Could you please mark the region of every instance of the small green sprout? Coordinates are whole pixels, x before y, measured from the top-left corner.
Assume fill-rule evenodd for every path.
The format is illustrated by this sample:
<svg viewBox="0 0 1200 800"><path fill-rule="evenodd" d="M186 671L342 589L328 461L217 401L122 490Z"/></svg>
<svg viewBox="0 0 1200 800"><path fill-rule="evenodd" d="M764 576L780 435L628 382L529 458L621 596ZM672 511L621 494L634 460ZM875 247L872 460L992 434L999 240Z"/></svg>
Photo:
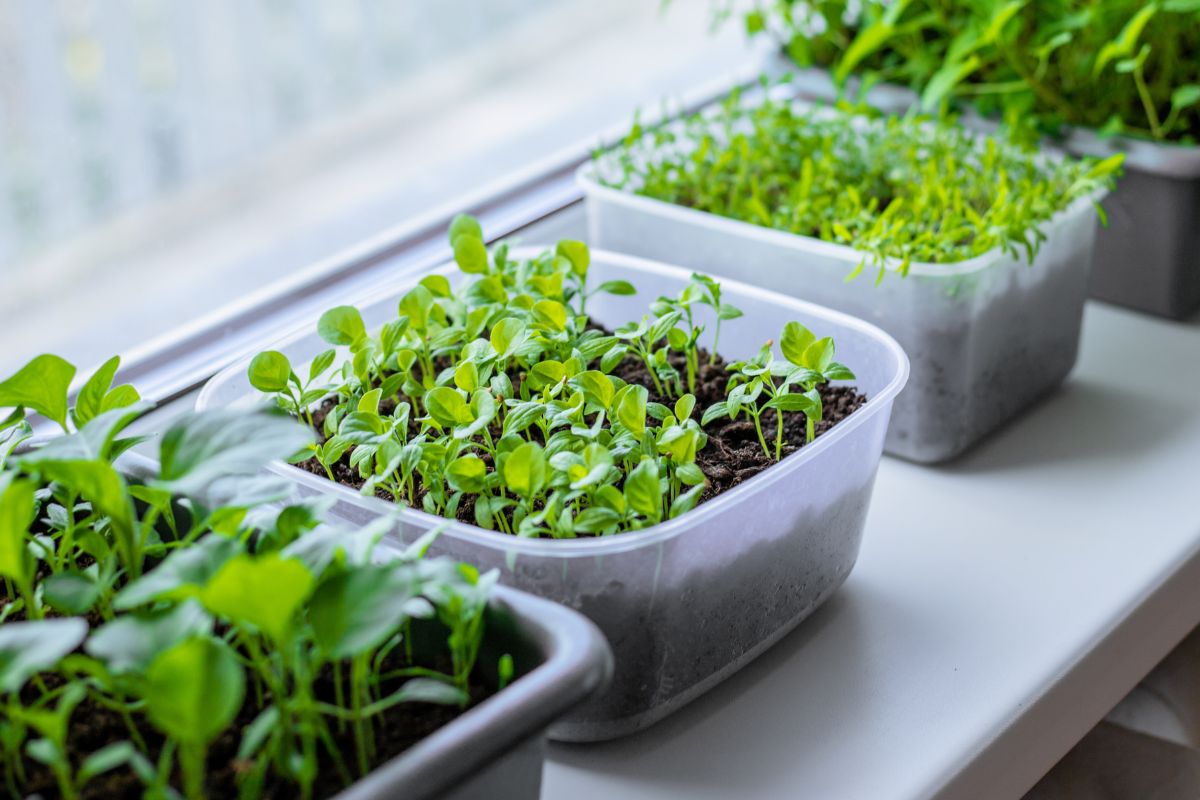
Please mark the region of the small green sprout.
<svg viewBox="0 0 1200 800"><path fill-rule="evenodd" d="M823 109L800 110L789 101L769 100L752 104L734 93L717 114L695 114L672 127L658 128L599 156L598 174L604 184L648 197L753 224L852 247L864 254L860 264L846 278L850 281L869 265L876 267L878 281L892 266L903 277L914 262L949 263L968 259L995 249L1032 261L1045 237L1041 229L1053 216L1077 201L1112 185L1121 163L1121 155L1103 161L1031 158L1022 148L995 138L980 138L957 126L914 117L873 119ZM720 308L719 297L707 301Z"/></svg>
<svg viewBox="0 0 1200 800"><path fill-rule="evenodd" d="M772 342L768 341L753 359L729 365L733 374L728 383L726 399L706 408L701 421L702 426L722 417L734 419L743 411L753 422L757 436L765 454L777 461L782 458L784 422L784 412L801 412L806 417L806 441L811 442L815 437L815 425L823 417L823 407L818 387L832 380L851 380L855 377L850 370L834 360L834 344L831 338L818 338L800 323L792 321L785 326L779 345L786 360L775 359L772 354ZM768 408L774 411L776 426L773 452L764 436L761 417Z"/></svg>

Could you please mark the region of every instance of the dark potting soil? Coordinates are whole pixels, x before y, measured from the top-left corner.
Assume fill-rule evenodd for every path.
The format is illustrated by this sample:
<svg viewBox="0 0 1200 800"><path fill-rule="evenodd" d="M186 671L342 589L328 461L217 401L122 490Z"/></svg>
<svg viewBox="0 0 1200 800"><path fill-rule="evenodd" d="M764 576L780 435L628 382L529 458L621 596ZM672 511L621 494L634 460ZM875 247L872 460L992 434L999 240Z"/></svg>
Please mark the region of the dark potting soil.
<svg viewBox="0 0 1200 800"><path fill-rule="evenodd" d="M708 479L708 485L701 498L703 502L733 488L777 463L773 457L776 423L775 410L767 409L760 417L763 433L773 453L769 456L762 449L752 420L742 413L736 421L726 418L711 421L704 429L709 438L707 445L697 453L696 462ZM730 377L725 360L719 356L710 364L708 351L702 348L698 352L700 367L697 377L695 418L699 418L708 407L726 398L725 388ZM819 388L823 406L823 417L814 427L815 436L819 437L865 404L867 398L851 386L833 386L826 384ZM655 390L648 368L639 358L627 357L611 373L626 382L647 387L650 401L673 407L674 399L661 396ZM784 414L782 458L805 446L807 434L806 416L798 413ZM364 482L350 465L351 448L331 470L337 483L360 489ZM457 519L475 525L473 498L465 496L457 511ZM313 415L317 435L323 440L322 423L336 403L330 398ZM296 465L320 477L328 477L323 466L313 457ZM682 375L686 373L682 354L672 352L671 359ZM381 413L390 413L396 404L394 398L381 402ZM522 375L511 376L514 386L519 387ZM410 436L418 433L416 423L410 421ZM392 500L383 490L376 493L381 499ZM424 490L417 485L417 507ZM480 454L490 468L490 456ZM492 434L499 435L499 429L493 426Z"/></svg>
<svg viewBox="0 0 1200 800"><path fill-rule="evenodd" d="M376 754L369 767L373 770L464 713L458 707L419 703L398 704L378 718L375 728ZM209 798L238 798L238 780L252 765L236 758L242 731L262 710L253 702L254 690L247 674L247 696L237 720L208 748L206 793ZM87 756L107 745L130 739L129 731L119 714L89 698L73 711L68 729L67 753L70 763L78 767ZM341 730L330 722L332 737L351 774L344 778L326 751L321 748L313 797L320 799L333 796L357 779L353 731L348 727ZM132 771L122 766L90 781L80 795L81 800L142 800L145 786ZM27 757L22 759L26 780L19 784L20 798L61 798L53 773L45 766ZM256 797L266 800L292 800L299 795L296 785L269 774ZM162 736L140 715L133 714L151 761L155 763L165 742ZM331 670L327 669L314 685L317 699L332 702L335 694ZM472 686L469 708L483 701L494 692L480 686ZM54 674L43 677L50 690L61 684L62 679ZM395 691L404 681L400 679L383 686L384 695ZM385 671L403 666L395 663L383 666ZM448 664L425 665L447 670ZM178 773L171 784L180 785ZM21 698L29 703L35 696Z"/></svg>

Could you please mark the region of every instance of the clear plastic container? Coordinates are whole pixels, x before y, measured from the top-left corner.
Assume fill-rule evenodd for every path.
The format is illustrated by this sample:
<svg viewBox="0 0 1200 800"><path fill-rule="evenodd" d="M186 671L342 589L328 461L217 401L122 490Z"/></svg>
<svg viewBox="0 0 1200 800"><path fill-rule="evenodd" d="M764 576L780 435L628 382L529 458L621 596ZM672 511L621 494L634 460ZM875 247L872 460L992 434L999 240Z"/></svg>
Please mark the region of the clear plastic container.
<svg viewBox="0 0 1200 800"><path fill-rule="evenodd" d="M502 582L574 608L593 620L612 644L616 666L611 686L551 728L550 737L581 742L611 738L644 728L702 694L764 651L818 607L844 580L855 563L892 404L908 377L908 360L894 340L870 324L827 309L733 281L725 281L722 296L745 312L745 317L722 326L720 352L749 356L793 319L837 341L838 359L856 371L858 389L869 398L863 407L812 443L764 472L678 518L642 531L601 538L566 540L521 539L401 508L395 534L407 542L438 524L447 526L432 550L501 571ZM589 283L624 278L635 285L639 294L627 297L599 295L588 301L591 316L610 326L641 317L655 296L676 293L688 282L691 272L624 255L593 251ZM275 468L310 491L332 494L338 499L333 514L361 523L398 508L282 463ZM259 396L246 379L247 358L215 376L198 396L198 409L254 402ZM302 365L325 348L312 323L274 346ZM406 286L357 304L369 327L377 327L397 314L397 301Z"/></svg>
<svg viewBox="0 0 1200 800"><path fill-rule="evenodd" d="M910 384L896 402L885 448L891 454L927 464L951 459L1059 385L1075 365L1092 253L1098 196L1078 200L1043 227L1047 237L1032 265L997 250L953 264L912 263L907 278L889 273L877 287L872 266L850 283L845 277L861 263L863 255L851 247L763 227L606 187L595 181L595 164L585 164L576 175L586 194L590 242L599 247L677 263L718 276L740 280L833 308L879 325L901 344L913 364Z"/></svg>

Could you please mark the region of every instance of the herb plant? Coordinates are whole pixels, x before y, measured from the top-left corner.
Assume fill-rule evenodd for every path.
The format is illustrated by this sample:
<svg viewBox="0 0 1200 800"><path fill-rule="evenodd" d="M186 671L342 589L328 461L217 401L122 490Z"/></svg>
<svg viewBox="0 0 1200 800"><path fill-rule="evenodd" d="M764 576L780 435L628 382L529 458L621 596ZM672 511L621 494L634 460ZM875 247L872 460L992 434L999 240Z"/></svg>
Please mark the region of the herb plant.
<svg viewBox="0 0 1200 800"><path fill-rule="evenodd" d="M182 417L159 441L159 471L133 480L113 462L134 440L122 431L148 407L130 390L109 388L117 362L105 364L68 409L67 388L75 369L57 357L40 356L0 385L0 405L18 407L5 424L6 456L0 475L0 755L7 796L54 795L69 799L110 791L113 779L129 793L161 798L327 796L363 775L397 750L384 719L400 704L417 703L460 709L470 702L490 588L497 577L462 564L422 559L428 536L396 560L376 564L371 553L390 520L356 532L339 531L319 521L327 502L288 503L288 481L259 474L267 462L302 450L314 436L285 415L220 411ZM29 440L25 409L58 421L65 434L34 447ZM444 643L440 654L414 642L423 629ZM505 655L498 665L502 685L513 677L512 660ZM220 765L232 765L219 780L213 773Z"/></svg>
<svg viewBox="0 0 1200 800"><path fill-rule="evenodd" d="M858 74L869 84L886 80L916 89L923 109L931 111L966 102L986 115L1002 116L1012 129L1055 134L1066 124L1163 141L1195 144L1200 138L1200 4L1193 0L1037 0L961 0L952 3L923 0L759 0L743 17L750 34L772 33L785 40L787 52L799 65L828 67L839 84Z"/></svg>
<svg viewBox="0 0 1200 800"><path fill-rule="evenodd" d="M977 138L955 126L913 118L869 119L821 109L803 110L786 101L745 102L735 92L716 114L694 115L681 122L646 130L637 125L614 151L597 155L597 175L605 185L722 216L854 247L866 255L851 279L869 263L878 268L879 279L891 261L904 276L912 262L946 263L968 259L996 248L1032 260L1044 236L1040 227L1073 202L1109 185L1122 160L1120 155L1101 161L1035 160L1017 148L993 138Z"/></svg>
<svg viewBox="0 0 1200 800"><path fill-rule="evenodd" d="M396 317L375 333L367 330L357 309L342 306L324 314L318 333L338 349L336 358L323 353L309 371L310 381L330 388L319 404L281 354L261 353L248 367L251 384L274 395L282 408L319 428L320 440L307 454L325 476L436 515L469 520L486 529L526 537L566 538L638 530L686 513L698 503L710 484L696 459L710 439L695 409L701 374L715 369L721 322L738 318L742 313L722 299L719 283L699 274L676 296L657 298L643 317L606 332L589 317L585 303L599 292L632 296L636 289L625 280L592 284L588 249L582 242L566 241L528 260L513 258L503 242L488 251L476 220L460 215L449 229L455 260L466 280L454 288L443 274L428 275L400 299ZM781 383L754 377L753 385L781 398L769 407L779 427L771 456L781 458L783 415L798 412L820 416L820 403L801 406L796 389L816 391L821 381L852 378L850 371L821 361L818 368L784 376ZM737 399L725 409L732 418L743 409L757 421L763 412L746 394L748 375L736 370L727 376ZM713 327L709 359L701 357L707 327ZM646 384L624 380L640 364Z"/></svg>

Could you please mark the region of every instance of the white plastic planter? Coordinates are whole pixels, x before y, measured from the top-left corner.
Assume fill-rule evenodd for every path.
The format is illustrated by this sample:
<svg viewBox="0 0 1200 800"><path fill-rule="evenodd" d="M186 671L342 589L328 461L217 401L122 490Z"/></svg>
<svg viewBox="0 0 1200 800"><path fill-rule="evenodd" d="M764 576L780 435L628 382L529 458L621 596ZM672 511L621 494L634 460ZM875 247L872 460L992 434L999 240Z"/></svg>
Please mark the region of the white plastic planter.
<svg viewBox="0 0 1200 800"><path fill-rule="evenodd" d="M912 363L911 383L896 402L886 444L889 453L923 463L950 460L1060 384L1075 364L1095 233L1095 197L1079 200L1042 227L1047 237L1032 265L997 249L966 261L947 264L912 263L907 278L891 273L876 287L873 266L849 283L845 279L863 261L863 254L851 247L763 227L606 187L596 181L596 164L585 164L576 175L586 194L590 241L599 247L677 263L721 277L733 278L833 308L879 325L901 344Z"/></svg>
<svg viewBox="0 0 1200 800"><path fill-rule="evenodd" d="M765 340L778 337L786 321L796 320L837 342L838 359L857 372L856 387L869 398L863 407L810 444L759 475L678 518L643 531L598 538L567 540L520 539L392 505L284 464L275 468L309 490L337 497L333 514L358 522L398 511L397 536L409 541L435 526L447 525L432 549L486 568L498 567L505 583L577 609L593 620L607 637L615 654L615 674L610 687L550 729L551 738L582 741L612 738L644 728L708 690L764 651L811 613L842 583L855 563L892 404L908 376L908 362L898 344L875 327L845 315L733 281L723 283L723 297L746 312L745 318L723 325L720 349L724 355L755 353ZM691 272L627 256L593 250L589 283L624 278L639 289L634 297L597 296L589 300L588 313L610 327L642 316L655 296L676 293L688 282ZM260 396L246 381L247 359L218 374L201 392L197 407L221 407L254 402ZM314 333L315 322L273 346L301 365L328 346ZM357 305L372 329L393 318L405 286Z"/></svg>

